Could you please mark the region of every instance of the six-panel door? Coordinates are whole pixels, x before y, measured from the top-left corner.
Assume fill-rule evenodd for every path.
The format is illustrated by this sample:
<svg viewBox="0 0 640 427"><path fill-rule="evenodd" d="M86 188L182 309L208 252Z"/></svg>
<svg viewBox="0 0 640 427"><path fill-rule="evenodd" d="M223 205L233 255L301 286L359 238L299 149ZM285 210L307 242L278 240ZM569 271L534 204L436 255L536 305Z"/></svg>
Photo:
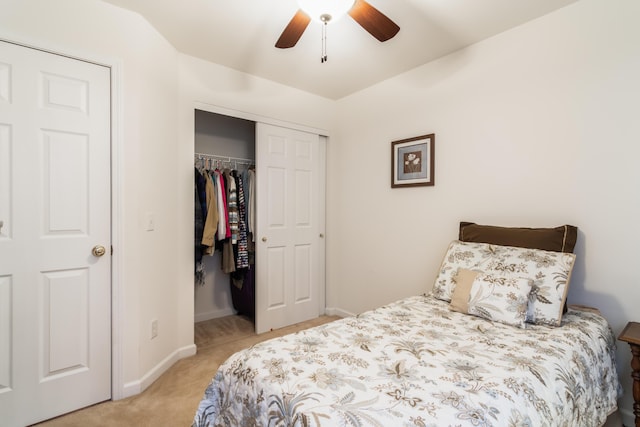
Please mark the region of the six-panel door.
<svg viewBox="0 0 640 427"><path fill-rule="evenodd" d="M110 128L110 70L105 67L5 42L0 41L0 223L0 400L1 425L26 425L111 398L111 347ZM105 247L104 255L94 254L93 247Z"/></svg>

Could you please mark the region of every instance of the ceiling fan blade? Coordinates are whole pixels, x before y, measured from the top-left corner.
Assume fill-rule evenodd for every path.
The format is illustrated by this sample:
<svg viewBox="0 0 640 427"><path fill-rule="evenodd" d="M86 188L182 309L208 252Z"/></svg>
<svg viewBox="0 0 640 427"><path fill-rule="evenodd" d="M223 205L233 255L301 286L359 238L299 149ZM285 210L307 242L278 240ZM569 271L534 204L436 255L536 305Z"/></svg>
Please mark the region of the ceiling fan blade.
<svg viewBox="0 0 640 427"><path fill-rule="evenodd" d="M280 36L275 45L275 47L284 49L294 47L311 21L310 17L301 10L298 10Z"/></svg>
<svg viewBox="0 0 640 427"><path fill-rule="evenodd" d="M390 39L396 35L401 28L385 15L364 0L356 0L354 5L350 11L348 12L351 17L375 38L382 42Z"/></svg>

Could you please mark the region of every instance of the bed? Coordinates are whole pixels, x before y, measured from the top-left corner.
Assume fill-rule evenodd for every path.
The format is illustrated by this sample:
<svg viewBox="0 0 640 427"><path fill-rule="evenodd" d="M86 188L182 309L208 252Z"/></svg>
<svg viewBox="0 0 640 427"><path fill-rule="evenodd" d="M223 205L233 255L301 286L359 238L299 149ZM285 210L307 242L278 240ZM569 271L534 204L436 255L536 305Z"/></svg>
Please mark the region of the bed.
<svg viewBox="0 0 640 427"><path fill-rule="evenodd" d="M602 426L609 414L616 410L620 389L615 362L615 340L607 321L597 310L575 306L565 308L566 294L575 255L569 253L455 240L448 248L432 292L409 297L359 315L260 343L233 355L218 368L197 410L192 426Z"/></svg>

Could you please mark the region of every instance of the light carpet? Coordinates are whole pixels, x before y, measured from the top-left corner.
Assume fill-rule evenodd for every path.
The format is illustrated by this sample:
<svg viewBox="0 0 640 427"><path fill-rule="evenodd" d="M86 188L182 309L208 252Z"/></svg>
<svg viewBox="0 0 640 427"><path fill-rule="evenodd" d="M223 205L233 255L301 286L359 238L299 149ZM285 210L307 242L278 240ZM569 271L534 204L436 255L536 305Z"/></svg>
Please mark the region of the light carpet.
<svg viewBox="0 0 640 427"><path fill-rule="evenodd" d="M339 318L335 316L326 316L258 335L254 331L254 323L244 316L227 316L222 318L196 323L195 328L195 342L198 349L196 355L180 360L143 392L135 396L117 401L108 401L35 425L47 427L111 427L134 426L138 427L155 426L170 426L187 427L191 425L198 405L204 394L206 388L219 365L232 354L259 342L329 322Z"/></svg>

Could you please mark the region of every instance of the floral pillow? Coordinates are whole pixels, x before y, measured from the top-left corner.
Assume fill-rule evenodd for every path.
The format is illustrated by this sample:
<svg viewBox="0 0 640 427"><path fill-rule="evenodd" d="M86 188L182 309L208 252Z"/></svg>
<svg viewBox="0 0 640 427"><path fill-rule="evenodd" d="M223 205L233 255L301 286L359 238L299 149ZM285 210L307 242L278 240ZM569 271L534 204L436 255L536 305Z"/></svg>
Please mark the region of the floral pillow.
<svg viewBox="0 0 640 427"><path fill-rule="evenodd" d="M529 295L533 281L525 278L509 277L461 269L455 277L456 285L452 297L450 306L453 310L491 320L518 327L525 328L525 322L527 311Z"/></svg>
<svg viewBox="0 0 640 427"><path fill-rule="evenodd" d="M456 285L455 278L460 269L474 270L509 277L532 279L533 283L529 297L526 321L530 323L560 326L562 312L575 259L574 254L481 243L463 242L456 240L450 244L437 276L432 293L437 298L449 302Z"/></svg>

